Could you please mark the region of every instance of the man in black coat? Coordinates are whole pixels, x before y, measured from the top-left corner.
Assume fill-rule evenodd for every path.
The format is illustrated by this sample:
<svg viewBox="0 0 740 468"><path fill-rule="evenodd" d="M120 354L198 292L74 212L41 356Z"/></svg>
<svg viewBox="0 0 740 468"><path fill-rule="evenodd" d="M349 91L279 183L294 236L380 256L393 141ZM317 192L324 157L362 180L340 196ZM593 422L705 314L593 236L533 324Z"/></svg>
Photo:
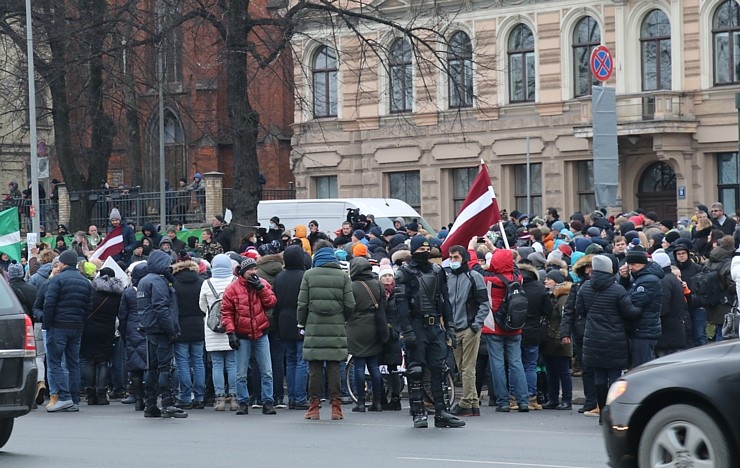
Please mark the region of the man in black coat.
<svg viewBox="0 0 740 468"><path fill-rule="evenodd" d="M735 230L736 224L735 220L725 214L723 204L719 202L714 202L711 206L711 217L712 223L715 228L721 230L726 235L733 235Z"/></svg>
<svg viewBox="0 0 740 468"><path fill-rule="evenodd" d="M646 251L638 245L628 252L626 259L626 264L619 268L620 282L627 290L633 306L639 311L639 316L628 325L628 336L630 340L631 369L655 359L655 348L657 341L661 334L662 289L661 280L664 276L662 268L657 264L648 260Z"/></svg>
<svg viewBox="0 0 740 468"><path fill-rule="evenodd" d="M707 344L706 326L707 320L707 310L691 296L689 298L689 311L691 326L691 333L688 339L690 346L699 346ZM673 242L674 247L673 254L676 260L676 265L681 272L681 280L687 283L697 274L702 270L702 266L691 259L691 241L681 242L682 238Z"/></svg>
<svg viewBox="0 0 740 468"><path fill-rule="evenodd" d="M683 287L680 280L672 273L670 259L667 253L657 252L653 254L653 261L663 268L664 276L661 280L663 296L661 312L661 335L656 345L656 356L660 357L684 349L686 341L685 322L688 318L688 307L684 296Z"/></svg>

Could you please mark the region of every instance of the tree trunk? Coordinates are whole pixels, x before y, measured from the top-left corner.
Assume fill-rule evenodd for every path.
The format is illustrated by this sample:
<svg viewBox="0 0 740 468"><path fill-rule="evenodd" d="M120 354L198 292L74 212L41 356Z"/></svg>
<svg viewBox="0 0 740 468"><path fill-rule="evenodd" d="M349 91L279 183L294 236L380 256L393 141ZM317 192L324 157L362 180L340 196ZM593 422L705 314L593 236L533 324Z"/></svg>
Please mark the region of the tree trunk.
<svg viewBox="0 0 740 468"><path fill-rule="evenodd" d="M231 133L233 138L234 185L232 197L233 227L235 244L245 235L249 227L257 225L257 207L259 200L259 164L257 154L257 141L259 125L259 114L250 106L247 67L247 39L249 32L247 18L248 1L244 0L230 0L228 4L226 48L227 58L227 88L228 114L232 128Z"/></svg>

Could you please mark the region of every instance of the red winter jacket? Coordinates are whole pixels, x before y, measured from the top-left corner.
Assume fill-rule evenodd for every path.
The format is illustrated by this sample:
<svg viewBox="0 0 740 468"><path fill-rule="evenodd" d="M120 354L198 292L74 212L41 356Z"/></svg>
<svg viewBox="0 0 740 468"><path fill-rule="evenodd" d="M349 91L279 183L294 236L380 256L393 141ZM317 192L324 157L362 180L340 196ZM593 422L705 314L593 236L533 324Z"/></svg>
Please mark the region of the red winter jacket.
<svg viewBox="0 0 740 468"><path fill-rule="evenodd" d="M225 290L222 297L222 321L228 334L235 332L238 337L253 340L260 338L269 327L269 320L264 310L275 307L277 300L269 283L263 279L259 279L264 287L261 291L257 291L247 285L247 281L241 276L237 281L232 282Z"/></svg>
<svg viewBox="0 0 740 468"><path fill-rule="evenodd" d="M513 336L521 334L521 329L513 331L505 331L496 325L493 329L488 324L495 324L493 317L493 311L497 310L504 298L505 288L502 281L496 276L484 276L485 283L490 292L491 311L485 321L482 330L482 334L490 334L502 336ZM500 274L508 280L513 280L514 276L514 266L513 253L511 250L498 248L494 251L490 263L489 272L496 274ZM521 275L517 275L517 281L522 282Z"/></svg>

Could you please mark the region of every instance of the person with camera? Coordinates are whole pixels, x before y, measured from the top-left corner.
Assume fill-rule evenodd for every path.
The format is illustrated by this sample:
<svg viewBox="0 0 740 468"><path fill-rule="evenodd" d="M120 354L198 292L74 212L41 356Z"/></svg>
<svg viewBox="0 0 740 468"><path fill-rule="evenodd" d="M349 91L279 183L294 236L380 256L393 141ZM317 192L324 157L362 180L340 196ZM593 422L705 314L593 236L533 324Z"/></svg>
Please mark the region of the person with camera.
<svg viewBox="0 0 740 468"><path fill-rule="evenodd" d="M238 269L238 278L225 289L222 300L222 321L228 337L230 347L236 351L237 370L236 389L238 404L237 415L248 414L249 393L247 386L247 377L251 355L254 354L261 376L262 414L275 414L273 395L273 378L269 339L267 333L269 322L266 312L277 304L277 299L269 283L257 275L257 262L251 258L244 258Z"/></svg>
<svg viewBox="0 0 740 468"><path fill-rule="evenodd" d="M422 398L422 381L425 368L431 372L431 390L435 405L435 427L463 427L466 423L449 413L443 397L442 380L444 362L447 357L447 339L455 344L452 313L447 286L447 278L443 268L429 261L431 248L428 238L422 236L415 236L410 241L411 261L396 272L396 305L400 318L402 333L402 340L409 357L406 375L409 382L409 394L414 428L428 428L427 413ZM446 329L442 322L443 318L445 324L450 324Z"/></svg>

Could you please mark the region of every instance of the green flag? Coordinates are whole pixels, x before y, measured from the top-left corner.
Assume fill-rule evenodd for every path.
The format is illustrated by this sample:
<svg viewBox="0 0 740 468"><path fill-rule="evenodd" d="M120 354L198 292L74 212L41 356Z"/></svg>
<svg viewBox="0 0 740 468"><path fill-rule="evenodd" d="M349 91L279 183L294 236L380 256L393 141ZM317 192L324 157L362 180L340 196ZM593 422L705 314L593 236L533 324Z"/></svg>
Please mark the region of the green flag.
<svg viewBox="0 0 740 468"><path fill-rule="evenodd" d="M0 252L5 253L11 258L19 262L21 261L21 242L19 224L18 211L18 207L14 207L0 212Z"/></svg>

